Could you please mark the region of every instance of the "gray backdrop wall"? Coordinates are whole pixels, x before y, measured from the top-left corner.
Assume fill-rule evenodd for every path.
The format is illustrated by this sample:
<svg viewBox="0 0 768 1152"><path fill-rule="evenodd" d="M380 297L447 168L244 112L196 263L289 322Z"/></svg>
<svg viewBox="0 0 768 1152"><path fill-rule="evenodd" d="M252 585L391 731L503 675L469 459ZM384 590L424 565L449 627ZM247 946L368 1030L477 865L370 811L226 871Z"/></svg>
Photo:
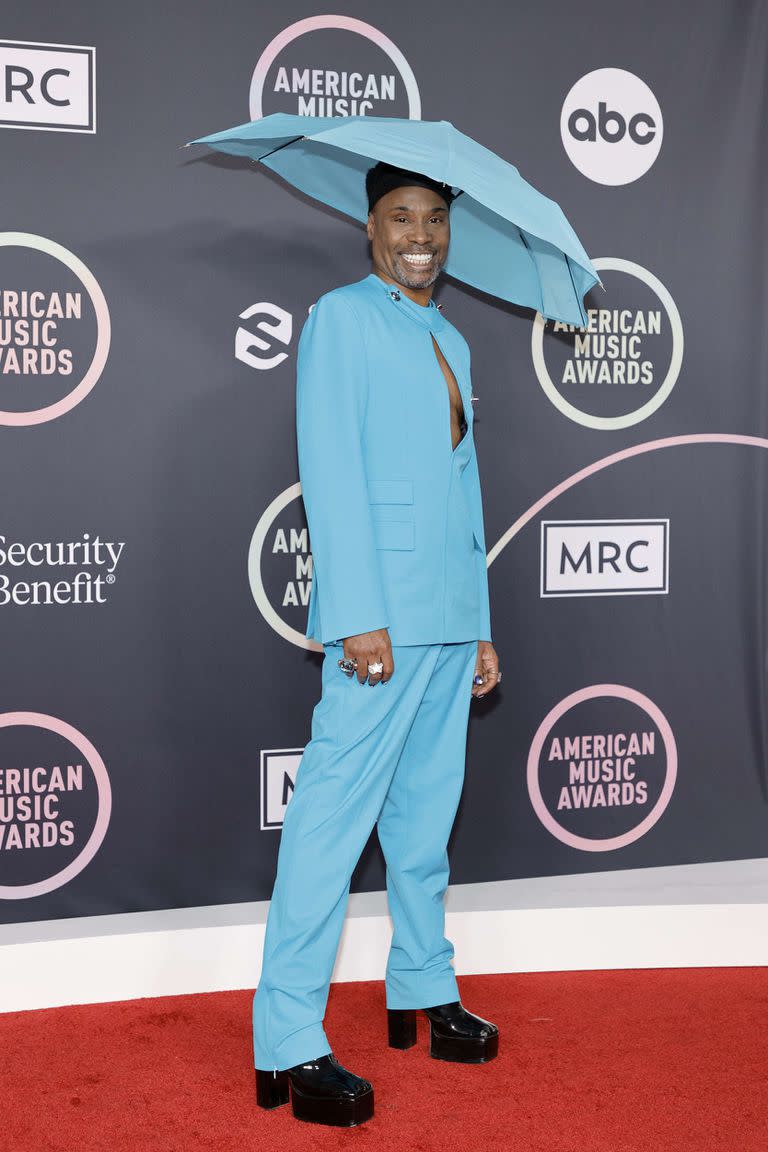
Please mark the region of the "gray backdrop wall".
<svg viewBox="0 0 768 1152"><path fill-rule="evenodd" d="M472 346L477 448L483 486L493 631L505 678L497 692L471 708L465 793L452 842L452 881L458 883L768 856L766 748L766 258L768 5L763 0L568 4L356 4L266 3L61 5L36 1L4 7L0 36L0 149L0 917L9 922L267 899L273 880L280 822L320 688L320 653L302 640L312 570L297 478L294 393L296 340L308 308L321 293L371 270L364 231L249 164L181 144L274 110L445 118L502 155L564 208L607 286L590 294L590 331L572 332L447 280L436 297ZM374 842L355 873L354 890L383 888L382 862Z"/></svg>

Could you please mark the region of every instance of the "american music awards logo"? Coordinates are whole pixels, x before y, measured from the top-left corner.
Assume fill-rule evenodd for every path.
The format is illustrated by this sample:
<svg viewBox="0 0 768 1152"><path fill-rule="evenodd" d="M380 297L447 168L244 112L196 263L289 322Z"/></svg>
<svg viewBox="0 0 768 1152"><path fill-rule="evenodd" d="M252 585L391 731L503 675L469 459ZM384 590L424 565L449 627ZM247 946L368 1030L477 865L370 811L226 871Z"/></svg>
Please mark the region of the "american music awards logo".
<svg viewBox="0 0 768 1152"><path fill-rule="evenodd" d="M677 774L677 747L669 721L655 702L632 687L609 683L592 685L576 691L554 705L538 726L528 754L527 777L529 796L536 815L550 834L566 845L591 853L618 850L641 838L661 819L673 795Z"/></svg>
<svg viewBox="0 0 768 1152"><path fill-rule="evenodd" d="M90 863L104 840L110 819L112 802L110 779L101 755L85 735L60 718L34 712L0 713L0 900L24 899L46 894L68 883Z"/></svg>
<svg viewBox="0 0 768 1152"><path fill-rule="evenodd" d="M374 115L421 119L421 101L415 76L401 49L380 30L362 20L342 15L317 15L298 21L283 29L265 48L254 69L250 89L250 119L255 120L275 112L312 116L358 116Z"/></svg>
<svg viewBox="0 0 768 1152"><path fill-rule="evenodd" d="M248 551L248 577L252 595L264 619L279 635L300 647L321 652L322 645L304 636L313 572L312 557L301 495L301 482L296 482L275 497L261 515L251 538Z"/></svg>
<svg viewBox="0 0 768 1152"><path fill-rule="evenodd" d="M27 426L44 423L66 414L83 401L100 379L108 357L111 335L109 311L106 298L95 276L77 255L47 237L22 232L0 232L0 425Z"/></svg>
<svg viewBox="0 0 768 1152"><path fill-rule="evenodd" d="M683 359L684 341L681 317L671 293L653 273L635 263L620 258L606 257L592 260L606 286L606 293L592 291L587 308L588 323L583 329L557 321L549 323L537 312L532 327L531 351L534 368L542 390L556 409L570 420L593 429L608 431L627 428L649 418L665 403L677 382Z"/></svg>

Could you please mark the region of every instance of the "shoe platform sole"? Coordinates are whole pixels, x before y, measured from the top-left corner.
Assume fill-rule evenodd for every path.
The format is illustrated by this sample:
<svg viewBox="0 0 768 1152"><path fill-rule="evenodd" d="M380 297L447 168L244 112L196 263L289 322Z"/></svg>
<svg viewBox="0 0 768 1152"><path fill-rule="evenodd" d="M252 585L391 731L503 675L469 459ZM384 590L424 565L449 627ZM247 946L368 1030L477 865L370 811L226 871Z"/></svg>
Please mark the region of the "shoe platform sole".
<svg viewBox="0 0 768 1152"><path fill-rule="evenodd" d="M291 1101L293 1114L298 1120L340 1127L351 1127L356 1126L370 1119L374 1113L374 1096L373 1089L354 1099L342 1100L332 1100L305 1095L291 1086Z"/></svg>

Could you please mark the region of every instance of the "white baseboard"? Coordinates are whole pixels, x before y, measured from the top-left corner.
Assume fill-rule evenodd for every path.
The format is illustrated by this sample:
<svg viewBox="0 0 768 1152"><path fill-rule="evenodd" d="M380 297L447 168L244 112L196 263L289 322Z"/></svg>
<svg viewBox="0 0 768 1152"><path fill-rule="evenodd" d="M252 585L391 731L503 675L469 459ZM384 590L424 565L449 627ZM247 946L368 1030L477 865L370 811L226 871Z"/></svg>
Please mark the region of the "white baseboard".
<svg viewBox="0 0 768 1152"><path fill-rule="evenodd" d="M768 903L490 909L448 912L446 931L455 944L457 974L671 967L747 966L768 965ZM0 1011L4 1012L78 1004L255 987L258 982L264 922L164 928L156 931L128 931L59 939L25 940L0 946ZM391 929L387 915L360 915L347 918L333 980L353 981L382 979Z"/></svg>

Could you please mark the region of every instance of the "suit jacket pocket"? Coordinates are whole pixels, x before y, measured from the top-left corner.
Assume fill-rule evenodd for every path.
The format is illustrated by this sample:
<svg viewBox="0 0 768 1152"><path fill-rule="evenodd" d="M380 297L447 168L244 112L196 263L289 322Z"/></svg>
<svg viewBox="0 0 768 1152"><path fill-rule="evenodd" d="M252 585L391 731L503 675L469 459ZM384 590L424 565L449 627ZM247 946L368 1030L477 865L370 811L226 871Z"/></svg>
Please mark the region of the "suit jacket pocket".
<svg viewBox="0 0 768 1152"><path fill-rule="evenodd" d="M372 479L367 482L369 502L373 504L387 503L398 504L413 504L413 481L409 479L386 479L376 480Z"/></svg>

